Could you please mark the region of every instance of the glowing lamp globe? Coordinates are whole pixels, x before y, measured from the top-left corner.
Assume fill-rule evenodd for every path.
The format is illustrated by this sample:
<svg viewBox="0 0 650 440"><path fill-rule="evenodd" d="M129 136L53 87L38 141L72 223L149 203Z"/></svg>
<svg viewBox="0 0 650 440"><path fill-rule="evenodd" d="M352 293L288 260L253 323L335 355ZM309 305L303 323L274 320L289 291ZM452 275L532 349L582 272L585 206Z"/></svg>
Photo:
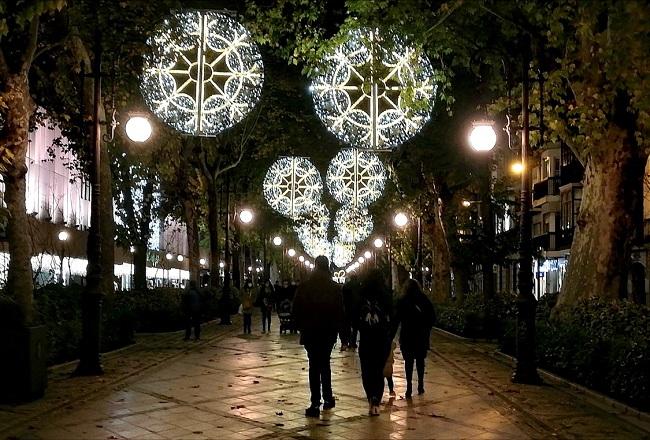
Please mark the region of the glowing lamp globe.
<svg viewBox="0 0 650 440"><path fill-rule="evenodd" d="M292 248L287 251L289 252L287 252L290 257L294 257L296 255L296 251Z"/></svg>
<svg viewBox="0 0 650 440"><path fill-rule="evenodd" d="M364 256L366 259L370 259L372 254L371 253L370 251L366 251L364 252Z"/></svg>
<svg viewBox="0 0 650 440"><path fill-rule="evenodd" d="M514 162L511 166L511 171L515 174L520 174L522 173L524 169L524 165L520 162Z"/></svg>
<svg viewBox="0 0 650 440"><path fill-rule="evenodd" d="M473 123L473 127L469 137L469 141L470 145L474 150L479 152L490 151L493 149L496 144L496 133L493 127L493 123L490 121L481 121Z"/></svg>
<svg viewBox="0 0 650 440"><path fill-rule="evenodd" d="M201 258L199 261L201 265L205 265L206 264L206 260L205 258Z"/></svg>
<svg viewBox="0 0 650 440"><path fill-rule="evenodd" d="M358 262L361 264L363 264L365 262L365 258L361 256L361 257L358 258Z"/></svg>
<svg viewBox="0 0 650 440"><path fill-rule="evenodd" d="M178 255L177 257L177 261L180 262L184 261L184 256L182 255Z"/></svg>
<svg viewBox="0 0 650 440"><path fill-rule="evenodd" d="M225 263L223 261L219 263L219 267L221 268L224 268L225 267Z"/></svg>
<svg viewBox="0 0 650 440"><path fill-rule="evenodd" d="M252 211L248 209L245 209L240 212L239 217L242 223L246 224L250 223L253 219L253 215Z"/></svg>
<svg viewBox="0 0 650 440"><path fill-rule="evenodd" d="M171 260L173 257L171 253L167 253L166 255L166 259L169 260Z"/></svg>
<svg viewBox="0 0 650 440"><path fill-rule="evenodd" d="M304 262L305 260L304 256L300 255L302 256L299 256L299 260L300 262Z"/></svg>
<svg viewBox="0 0 650 440"><path fill-rule="evenodd" d="M463 200L462 202L462 206L467 208L468 207L471 205L471 202L467 200Z"/></svg>
<svg viewBox="0 0 650 440"><path fill-rule="evenodd" d="M280 246L282 243L282 238L278 236L275 236L273 239L273 244L276 246Z"/></svg>
<svg viewBox="0 0 650 440"><path fill-rule="evenodd" d="M140 143L145 142L151 137L152 131L152 127L150 122L147 117L141 116L132 116L127 120L125 127L125 131L127 136L131 141Z"/></svg>
<svg viewBox="0 0 650 440"><path fill-rule="evenodd" d="M394 223L399 227L405 227L408 222L408 218L404 213L400 212L395 215L394 219Z"/></svg>
<svg viewBox="0 0 650 440"><path fill-rule="evenodd" d="M382 239L380 238L376 238L373 243L376 249L377 248L381 248L383 245L384 244Z"/></svg>
<svg viewBox="0 0 650 440"><path fill-rule="evenodd" d="M67 241L69 237L69 233L67 231L63 230L58 233L58 239L61 241Z"/></svg>

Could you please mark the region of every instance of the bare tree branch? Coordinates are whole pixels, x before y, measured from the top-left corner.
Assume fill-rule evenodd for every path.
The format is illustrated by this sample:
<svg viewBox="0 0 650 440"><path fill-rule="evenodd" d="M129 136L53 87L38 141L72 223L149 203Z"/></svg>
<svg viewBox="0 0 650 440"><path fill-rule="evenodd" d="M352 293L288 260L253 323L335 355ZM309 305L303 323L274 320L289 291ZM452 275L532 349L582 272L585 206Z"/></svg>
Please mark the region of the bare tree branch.
<svg viewBox="0 0 650 440"><path fill-rule="evenodd" d="M0 79L4 84L7 81L10 74L9 66L8 65L4 54L4 50L0 46Z"/></svg>
<svg viewBox="0 0 650 440"><path fill-rule="evenodd" d="M27 39L27 43L24 51L22 55L20 64L21 68L21 72L25 74L30 70L37 48L38 41L39 21L39 17L36 15L30 23L29 33Z"/></svg>

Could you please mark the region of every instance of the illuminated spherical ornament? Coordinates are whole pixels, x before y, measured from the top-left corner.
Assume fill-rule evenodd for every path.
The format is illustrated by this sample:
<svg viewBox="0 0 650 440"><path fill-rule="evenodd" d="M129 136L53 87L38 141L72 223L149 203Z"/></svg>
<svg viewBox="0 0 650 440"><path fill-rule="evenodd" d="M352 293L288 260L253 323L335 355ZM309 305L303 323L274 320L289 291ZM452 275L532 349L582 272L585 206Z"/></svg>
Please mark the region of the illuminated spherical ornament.
<svg viewBox="0 0 650 440"><path fill-rule="evenodd" d="M352 148L348 148L340 151L331 161L326 176L326 181L331 194L339 203L359 207L366 207L380 197L384 188L386 176L385 168L378 156L373 153Z"/></svg>
<svg viewBox="0 0 650 440"><path fill-rule="evenodd" d="M145 56L141 90L147 104L154 114L175 129L186 134L204 136L214 136L241 121L259 101L264 77L262 58L248 31L240 24L227 15L212 11L189 11L178 13L163 22L148 41L151 52Z"/></svg>
<svg viewBox="0 0 650 440"><path fill-rule="evenodd" d="M345 41L324 57L322 66L311 87L317 114L330 131L346 144L359 148L374 149L391 149L397 147L417 133L429 119L436 88L433 79L433 69L429 60L422 51L408 45L404 39L394 33L362 28L351 31Z"/></svg>
<svg viewBox="0 0 650 440"><path fill-rule="evenodd" d="M348 242L357 242L362 241L369 237L373 229L373 224L372 217L365 208L356 208L349 206L343 206L337 211L334 223L336 231L341 240Z"/></svg>
<svg viewBox="0 0 650 440"><path fill-rule="evenodd" d="M266 174L263 184L263 190L265 198L270 206L279 213L293 219L310 211L314 205L320 202L323 186L322 180L319 172L309 160L303 157L282 157L272 164Z"/></svg>
<svg viewBox="0 0 650 440"><path fill-rule="evenodd" d="M323 236L310 236L305 241L301 240L301 243L306 253L311 257L315 259L319 256L324 256L328 258L328 260L331 259L332 249L331 243Z"/></svg>
<svg viewBox="0 0 650 440"><path fill-rule="evenodd" d="M356 247L355 243L351 242L343 242L338 236L333 238L333 256L332 261L336 267L342 267L346 265L351 262L354 258L356 251Z"/></svg>

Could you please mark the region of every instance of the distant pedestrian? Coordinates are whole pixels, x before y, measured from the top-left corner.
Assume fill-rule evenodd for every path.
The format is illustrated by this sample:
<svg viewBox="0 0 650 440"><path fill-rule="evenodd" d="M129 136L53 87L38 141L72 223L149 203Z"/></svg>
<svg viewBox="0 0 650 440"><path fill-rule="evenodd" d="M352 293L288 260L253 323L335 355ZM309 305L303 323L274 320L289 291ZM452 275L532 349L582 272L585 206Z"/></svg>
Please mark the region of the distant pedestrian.
<svg viewBox="0 0 650 440"><path fill-rule="evenodd" d="M369 403L369 415L374 416L379 416L379 406L382 398L384 387L384 376L383 372L390 349L391 337L391 325L392 299L380 271L372 268L361 285L361 302L358 320L358 327L360 336L359 343L359 354L363 386Z"/></svg>
<svg viewBox="0 0 650 440"><path fill-rule="evenodd" d="M201 324L201 301L200 294L196 286L196 282L192 280L189 285L184 294L182 300L183 311L185 316L185 326L186 328L184 340L189 340L192 332L192 326L194 329L194 340L200 340Z"/></svg>
<svg viewBox="0 0 650 440"><path fill-rule="evenodd" d="M271 330L271 317L275 298L273 286L269 280L265 280L259 290L257 298L257 303L260 308L262 319L262 333L266 332L268 327L269 334Z"/></svg>
<svg viewBox="0 0 650 440"><path fill-rule="evenodd" d="M256 294L251 280L246 280L244 287L241 294L241 308L243 317L244 333L247 334L251 334L252 312L253 314L254 307L256 300Z"/></svg>
<svg viewBox="0 0 650 440"><path fill-rule="evenodd" d="M296 325L300 332L300 342L307 352L309 363L309 381L311 397L311 406L305 410L305 415L309 417L316 417L320 416L321 392L322 386L323 409L327 410L335 407L331 381L330 356L338 334L341 330L344 323L344 312L343 301L339 285L334 282L329 271L329 260L323 256L318 256L315 261L315 269L309 279L300 285L297 289L293 305L293 311Z"/></svg>
<svg viewBox="0 0 650 440"><path fill-rule="evenodd" d="M361 287L358 276L353 272L342 288L345 310L347 335L342 335L342 341L345 339L347 343L347 347L353 350L357 348L358 327L357 329L360 303L361 302L360 291ZM343 342L342 343L342 348L344 347Z"/></svg>
<svg viewBox="0 0 650 440"><path fill-rule="evenodd" d="M409 399L412 395L412 386L413 364L416 363L418 379L418 394L424 394L424 379L425 359L430 346L429 342L431 329L435 320L434 308L431 302L423 292L417 280L408 279L405 284L403 296L398 300L394 324L394 332L401 325L399 340L401 352L405 362L405 367L407 387L405 397Z"/></svg>

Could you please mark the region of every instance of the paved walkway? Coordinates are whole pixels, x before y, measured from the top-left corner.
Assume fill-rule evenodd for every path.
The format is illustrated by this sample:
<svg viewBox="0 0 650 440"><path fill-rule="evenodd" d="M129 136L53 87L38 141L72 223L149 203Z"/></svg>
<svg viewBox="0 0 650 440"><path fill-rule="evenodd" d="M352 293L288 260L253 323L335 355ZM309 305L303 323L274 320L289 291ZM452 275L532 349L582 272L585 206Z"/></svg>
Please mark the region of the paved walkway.
<svg viewBox="0 0 650 440"><path fill-rule="evenodd" d="M322 412L320 419L306 419L303 414L309 400L305 354L295 335L277 335L277 321L272 334L241 335L240 324L228 327L208 325L202 342L182 342L180 333L139 336L139 344L103 358L107 374L100 378L68 378L72 365L55 370L45 399L17 407L0 407L0 437L27 439L251 439L255 438L410 439L503 439L550 438L629 439L650 438L650 433L640 422L630 423L630 417L595 407L564 384L538 386L514 385L508 382L512 367L490 355L490 346L468 342L435 331L432 337L433 352L427 360L426 393L409 400L402 398L405 390L401 356L396 354L395 385L399 397L383 401L381 417L369 418L360 379L358 356L353 352L333 352L332 369L336 409Z"/></svg>

